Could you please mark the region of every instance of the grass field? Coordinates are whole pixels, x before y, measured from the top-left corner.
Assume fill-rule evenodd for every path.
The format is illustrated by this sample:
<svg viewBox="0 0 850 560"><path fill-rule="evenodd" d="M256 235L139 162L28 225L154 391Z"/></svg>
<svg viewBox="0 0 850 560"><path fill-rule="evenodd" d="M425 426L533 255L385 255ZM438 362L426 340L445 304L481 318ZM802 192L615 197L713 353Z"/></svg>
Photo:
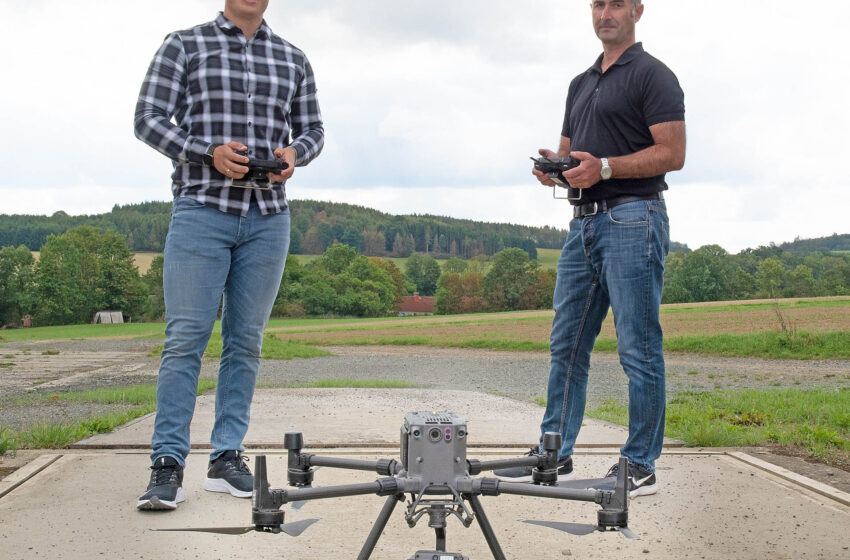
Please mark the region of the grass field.
<svg viewBox="0 0 850 560"><path fill-rule="evenodd" d="M743 447L767 445L804 449L808 455L822 462L850 470L850 387L835 391L820 389L808 390L780 389L681 393L670 401L667 408L665 435L685 442L690 447ZM628 425L628 412L625 406L611 404L587 412L589 416L623 425Z"/></svg>
<svg viewBox="0 0 850 560"><path fill-rule="evenodd" d="M537 248L537 259L540 264L542 269L548 269L557 270L557 263L561 253L561 249L549 249Z"/></svg>
<svg viewBox="0 0 850 560"><path fill-rule="evenodd" d="M723 302L708 304L679 304L662 306L661 319L665 334L665 348L670 351L722 356L801 359L850 359L850 297L837 297L753 302ZM520 351L546 351L551 327L552 311L521 312L444 316L361 319L280 319L270 321L267 330L281 340L308 346L335 345L405 345L480 348ZM164 326L160 323L134 323L121 325L84 325L11 330L0 333L0 344L4 341L118 337L123 338L162 337ZM597 350L608 351L617 350L613 318L610 314L603 325L597 344Z"/></svg>
<svg viewBox="0 0 850 560"><path fill-rule="evenodd" d="M726 356L803 359L850 359L850 298L828 298L771 302L745 302L704 305L699 304L663 306L661 316L665 334L665 347L671 351ZM547 350L552 316L552 311L504 313L470 316L433 317L388 324L380 322L304 328L276 326L269 329L283 339L313 345L413 345L447 347L489 348L503 350ZM617 349L613 318L610 314L603 325L597 344L597 350L610 351Z"/></svg>

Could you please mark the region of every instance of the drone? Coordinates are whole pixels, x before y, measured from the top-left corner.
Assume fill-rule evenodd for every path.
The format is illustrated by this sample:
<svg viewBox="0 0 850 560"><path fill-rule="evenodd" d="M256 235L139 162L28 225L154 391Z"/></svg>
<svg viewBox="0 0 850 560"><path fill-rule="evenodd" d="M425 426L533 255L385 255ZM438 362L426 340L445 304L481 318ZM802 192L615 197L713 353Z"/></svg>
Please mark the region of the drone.
<svg viewBox="0 0 850 560"><path fill-rule="evenodd" d="M435 550L419 550L407 560L470 560L462 554L446 551L446 521L454 516L466 529L477 521L495 560L506 559L478 496L515 495L592 502L599 505L596 525L563 522L517 519L523 522L560 530L575 535L586 535L595 532L619 531L628 538L638 538L628 527L627 458L620 458L617 478L590 479L558 482L557 454L561 444L561 434L553 432L545 433L541 443L544 453L514 458L483 461L466 458L468 433L466 421L454 412L408 412L401 427L400 459L381 459L374 461L322 456L303 452L304 442L301 432L287 432L284 438L284 447L288 452L287 489L272 489L269 484L265 454L256 456L252 502L252 525L244 527L161 529L172 531L196 531L225 534L243 534L254 531L298 536L321 518L307 519L286 523L283 508L287 503L296 511L309 500L374 494L387 498L357 558L368 560L397 504L409 496L405 514L406 523L412 528L426 515L436 535ZM313 488L314 474L319 467L372 471L383 476L373 482ZM528 483L504 482L497 478L477 477L480 473L497 469L523 466L532 467L532 481Z"/></svg>

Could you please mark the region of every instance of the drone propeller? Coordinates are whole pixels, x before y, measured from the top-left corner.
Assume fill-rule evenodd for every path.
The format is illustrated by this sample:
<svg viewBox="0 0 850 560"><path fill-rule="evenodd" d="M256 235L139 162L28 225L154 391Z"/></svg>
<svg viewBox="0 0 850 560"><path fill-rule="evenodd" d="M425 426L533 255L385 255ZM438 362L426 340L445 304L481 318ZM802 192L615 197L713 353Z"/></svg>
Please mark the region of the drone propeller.
<svg viewBox="0 0 850 560"><path fill-rule="evenodd" d="M155 531L177 531L200 532L230 535L240 535L255 531L271 532L253 525L252 526L234 527L185 528L175 528L151 529ZM307 519L283 524L279 526L280 531L294 537L301 535L309 526L322 518L311 518Z"/></svg>
<svg viewBox="0 0 850 560"><path fill-rule="evenodd" d="M566 532L573 535L580 536L584 536L592 533L596 531L605 531L597 525L564 522L544 521L535 520L517 519L518 521L531 524L547 527ZM639 540L639 537L627 527L620 527L615 529L623 534L626 538Z"/></svg>
<svg viewBox="0 0 850 560"><path fill-rule="evenodd" d="M299 511L307 502L307 500L300 500L289 503L292 510ZM311 488L313 487L311 483L308 483L297 488ZM321 468L320 465L316 467L312 467L309 472L315 472Z"/></svg>

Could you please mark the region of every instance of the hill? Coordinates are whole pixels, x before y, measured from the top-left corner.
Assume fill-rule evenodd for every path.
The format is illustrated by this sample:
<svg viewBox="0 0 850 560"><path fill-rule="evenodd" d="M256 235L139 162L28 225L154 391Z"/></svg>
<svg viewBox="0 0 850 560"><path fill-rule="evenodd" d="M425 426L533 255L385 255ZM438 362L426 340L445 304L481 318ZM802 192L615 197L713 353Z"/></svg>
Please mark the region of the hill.
<svg viewBox="0 0 850 560"><path fill-rule="evenodd" d="M431 215L391 215L369 208L349 204L293 199L290 203L292 218L292 254L320 254L335 241L346 243L365 255L403 257L419 252L435 255L454 255L470 258L480 255L491 255L507 247L519 247L527 251L532 258L536 257L536 247L559 248L566 234L564 230L548 227L535 227L511 224L482 222ZM60 234L78 226L87 225L122 234L134 252L162 252L171 212L171 202L149 202L122 206L116 205L108 214L71 216L62 211L49 216L17 215L0 215L0 247L23 245L37 252L51 234Z"/></svg>
<svg viewBox="0 0 850 560"><path fill-rule="evenodd" d="M788 252L803 256L816 252L829 253L839 252L844 253L850 252L850 234L834 234L827 237L808 239L802 239L798 238L791 242L781 244L778 248Z"/></svg>

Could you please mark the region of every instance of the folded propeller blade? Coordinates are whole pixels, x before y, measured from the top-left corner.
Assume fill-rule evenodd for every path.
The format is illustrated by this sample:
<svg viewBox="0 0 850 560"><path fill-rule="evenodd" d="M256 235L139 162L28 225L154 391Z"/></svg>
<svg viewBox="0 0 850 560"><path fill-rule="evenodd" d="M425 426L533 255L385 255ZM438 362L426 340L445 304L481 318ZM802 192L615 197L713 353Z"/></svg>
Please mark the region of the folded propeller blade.
<svg viewBox="0 0 850 560"><path fill-rule="evenodd" d="M150 529L154 531L173 531L196 532L231 535L240 535L255 531L263 531L255 526L250 526L236 527L174 528ZM309 526L322 518L311 518L303 520L287 523L280 525L280 531L294 537L301 535Z"/></svg>
<svg viewBox="0 0 850 560"><path fill-rule="evenodd" d="M256 530L256 526L235 527L228 527L186 528L172 528L150 529L154 531L170 531L193 532L200 532L231 535L242 535Z"/></svg>
<svg viewBox="0 0 850 560"><path fill-rule="evenodd" d="M305 500L300 500L289 503L292 510L299 511L307 501ZM312 484L306 484L297 488L313 488ZM322 467L312 467L310 472L314 472L320 469Z"/></svg>
<svg viewBox="0 0 850 560"><path fill-rule="evenodd" d="M308 527L323 518L312 518L288 523L286 523L280 526L282 532L294 537L301 535Z"/></svg>
<svg viewBox="0 0 850 560"><path fill-rule="evenodd" d="M518 521L531 524L547 527L562 531L579 536L587 535L598 530L597 526L586 524L563 522L532 520L518 519Z"/></svg>
<svg viewBox="0 0 850 560"><path fill-rule="evenodd" d="M527 523L555 529L577 536L584 536L597 531L605 532L596 525L564 522L546 521L517 519L519 521ZM627 527L616 528L624 537L636 540L640 540L637 534Z"/></svg>

